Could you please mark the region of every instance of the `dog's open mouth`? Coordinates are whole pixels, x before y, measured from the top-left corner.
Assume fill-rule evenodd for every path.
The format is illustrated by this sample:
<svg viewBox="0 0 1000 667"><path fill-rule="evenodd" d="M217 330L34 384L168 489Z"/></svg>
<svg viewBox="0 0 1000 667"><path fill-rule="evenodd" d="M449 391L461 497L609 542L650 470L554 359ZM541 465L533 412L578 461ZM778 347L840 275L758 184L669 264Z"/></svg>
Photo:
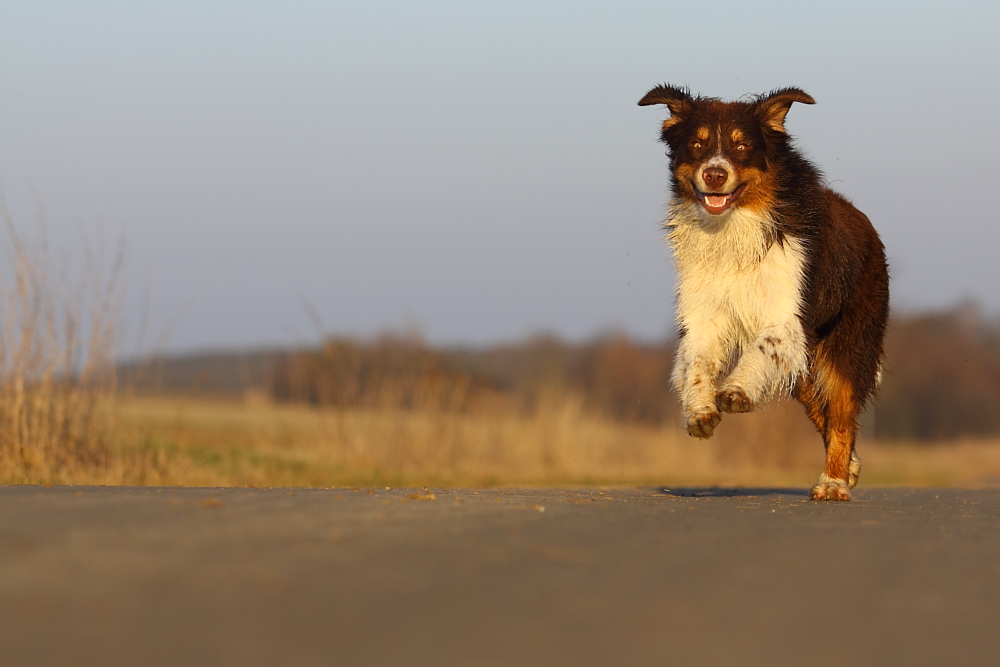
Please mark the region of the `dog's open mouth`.
<svg viewBox="0 0 1000 667"><path fill-rule="evenodd" d="M714 215L718 215L726 211L741 194L745 188L745 184L740 186L730 193L704 193L696 189L695 190L700 202L709 213Z"/></svg>

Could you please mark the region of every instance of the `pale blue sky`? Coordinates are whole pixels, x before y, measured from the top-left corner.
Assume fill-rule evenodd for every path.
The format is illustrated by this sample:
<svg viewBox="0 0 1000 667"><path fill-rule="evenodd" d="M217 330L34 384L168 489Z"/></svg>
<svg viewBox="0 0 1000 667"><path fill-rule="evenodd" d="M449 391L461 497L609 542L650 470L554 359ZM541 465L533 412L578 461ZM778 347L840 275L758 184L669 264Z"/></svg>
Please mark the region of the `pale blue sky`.
<svg viewBox="0 0 1000 667"><path fill-rule="evenodd" d="M316 338L302 299L312 302L330 332L362 334L415 322L434 341L483 343L547 330L577 338L615 327L651 339L672 330L673 273L659 227L666 195L665 158L656 138L663 110L635 106L646 90L663 80L727 99L795 84L816 97L817 106L792 108L788 127L834 185L870 216L888 245L897 309L935 308L971 296L992 311L1000 309L995 260L1000 223L994 198L1000 175L1000 133L997 128L1000 9L996 3L614 2L362 2L61 2L0 2L0 179L17 226L30 234L42 200L53 244L70 253L81 232L127 236L132 294L129 318L135 321L143 283L149 281L153 331L180 314L169 341L174 348L301 342Z"/></svg>

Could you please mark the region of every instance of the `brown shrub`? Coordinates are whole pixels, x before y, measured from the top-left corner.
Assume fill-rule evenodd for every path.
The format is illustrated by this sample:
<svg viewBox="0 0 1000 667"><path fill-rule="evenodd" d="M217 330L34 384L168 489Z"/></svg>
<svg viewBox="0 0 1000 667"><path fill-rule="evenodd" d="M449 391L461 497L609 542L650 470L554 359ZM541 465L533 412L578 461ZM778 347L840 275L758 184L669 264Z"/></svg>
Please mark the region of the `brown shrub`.
<svg viewBox="0 0 1000 667"><path fill-rule="evenodd" d="M342 338L328 338L317 351L298 351L278 364L272 376L272 396L278 400L303 401L318 405L338 407L370 407L464 409L471 380L468 374L454 371L448 368L441 353L427 347L419 336L413 334L401 335L388 333L366 342Z"/></svg>

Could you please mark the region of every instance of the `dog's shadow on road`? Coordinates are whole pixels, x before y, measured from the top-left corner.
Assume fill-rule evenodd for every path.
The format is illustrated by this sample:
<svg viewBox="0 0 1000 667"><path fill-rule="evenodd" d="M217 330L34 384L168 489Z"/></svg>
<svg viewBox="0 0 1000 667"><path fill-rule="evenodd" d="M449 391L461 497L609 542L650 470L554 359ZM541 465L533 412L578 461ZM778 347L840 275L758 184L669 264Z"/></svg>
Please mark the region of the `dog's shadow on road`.
<svg viewBox="0 0 1000 667"><path fill-rule="evenodd" d="M718 498L771 496L775 495L798 496L806 497L810 494L808 489L799 488L745 487L740 488L734 487L660 487L657 492L665 495L679 497L705 497Z"/></svg>

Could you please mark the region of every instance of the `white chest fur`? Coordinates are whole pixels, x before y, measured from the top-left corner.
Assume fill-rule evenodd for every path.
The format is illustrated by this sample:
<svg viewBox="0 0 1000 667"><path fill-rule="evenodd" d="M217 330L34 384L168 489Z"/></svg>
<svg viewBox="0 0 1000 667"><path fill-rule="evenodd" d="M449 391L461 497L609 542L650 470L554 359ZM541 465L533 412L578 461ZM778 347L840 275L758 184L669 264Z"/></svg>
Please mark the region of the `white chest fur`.
<svg viewBox="0 0 1000 667"><path fill-rule="evenodd" d="M685 202L673 205L668 223L668 240L673 248L678 276L678 321L686 332L678 352L674 380L685 403L713 403L715 388L720 385L720 375L732 369L724 384L743 389L756 404L778 389L789 389L806 367L805 339L800 320L805 254L800 241L786 236L781 244L774 242L774 223L771 218L736 208L721 216L710 216L699 206Z"/></svg>

